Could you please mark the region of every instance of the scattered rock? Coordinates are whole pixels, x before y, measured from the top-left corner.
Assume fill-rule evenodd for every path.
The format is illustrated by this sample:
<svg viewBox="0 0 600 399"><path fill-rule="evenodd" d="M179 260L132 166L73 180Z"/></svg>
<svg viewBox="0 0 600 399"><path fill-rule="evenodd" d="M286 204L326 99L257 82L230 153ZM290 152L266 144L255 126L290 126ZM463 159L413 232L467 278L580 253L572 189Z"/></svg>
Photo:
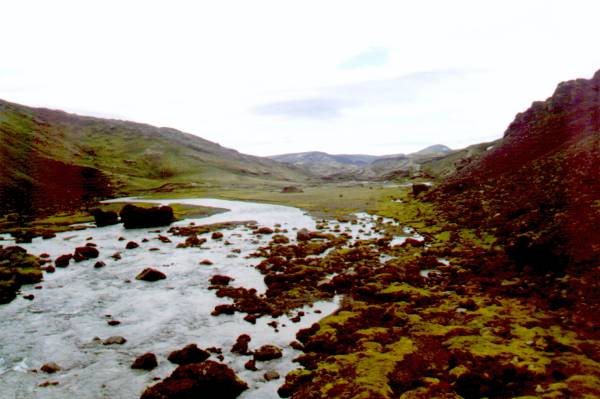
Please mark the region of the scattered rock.
<svg viewBox="0 0 600 399"><path fill-rule="evenodd" d="M198 348L196 344L190 344L179 350L174 351L169 354L168 359L172 363L180 365L185 365L195 363L199 363L204 361L210 357L210 353L199 348Z"/></svg>
<svg viewBox="0 0 600 399"><path fill-rule="evenodd" d="M139 247L139 244L134 241L129 241L126 245L126 249L131 250Z"/></svg>
<svg viewBox="0 0 600 399"><path fill-rule="evenodd" d="M281 234L277 234L272 236L272 242L276 244L286 244L290 242L289 238L286 236Z"/></svg>
<svg viewBox="0 0 600 399"><path fill-rule="evenodd" d="M257 371L258 370L256 366L256 361L253 359L249 359L244 365L245 369L253 371Z"/></svg>
<svg viewBox="0 0 600 399"><path fill-rule="evenodd" d="M280 374L277 372L273 370L268 370L264 375L265 380L268 381L276 380L280 378Z"/></svg>
<svg viewBox="0 0 600 399"><path fill-rule="evenodd" d="M191 398L208 398L231 399L235 398L248 388L247 384L238 378L233 371L226 365L209 360L202 363L198 363L180 366L168 377L163 381L153 386L146 389L140 399Z"/></svg>
<svg viewBox="0 0 600 399"><path fill-rule="evenodd" d="M227 314L231 315L235 313L235 305L227 304L223 304L221 305L217 305L211 313L211 315L216 316L223 314Z"/></svg>
<svg viewBox="0 0 600 399"><path fill-rule="evenodd" d="M155 354L150 352L142 355L135 359L135 360L131 366L132 369L136 369L147 370L147 371L152 370L157 367L158 363Z"/></svg>
<svg viewBox="0 0 600 399"><path fill-rule="evenodd" d="M171 243L172 241L167 237L162 235L158 235L157 238L157 239L163 243Z"/></svg>
<svg viewBox="0 0 600 399"><path fill-rule="evenodd" d="M311 238L309 230L304 228L297 231L297 237L296 237L298 241L309 241Z"/></svg>
<svg viewBox="0 0 600 399"><path fill-rule="evenodd" d="M59 385L59 382L57 381L44 381L37 386L40 387L46 387Z"/></svg>
<svg viewBox="0 0 600 399"><path fill-rule="evenodd" d="M117 320L111 320L107 321L107 323L109 326L116 326L121 324L121 322Z"/></svg>
<svg viewBox="0 0 600 399"><path fill-rule="evenodd" d="M114 344L118 345L122 345L128 341L123 337L121 336L111 336L103 341L102 344L105 345L112 345Z"/></svg>
<svg viewBox="0 0 600 399"><path fill-rule="evenodd" d="M175 220L173 210L170 206L164 206L148 208L137 207L136 205L128 204L121 209L120 214L121 220L123 221L125 229L156 227L170 225Z"/></svg>
<svg viewBox="0 0 600 399"><path fill-rule="evenodd" d="M48 273L54 273L56 269L55 268L54 266L50 265L46 266L41 269L45 271Z"/></svg>
<svg viewBox="0 0 600 399"><path fill-rule="evenodd" d="M199 238L199 237L195 235L190 235L192 236L187 237L185 241L185 242L177 244L177 248L201 247L203 245L202 244L206 243L207 239L205 238Z"/></svg>
<svg viewBox="0 0 600 399"><path fill-rule="evenodd" d="M63 268L68 266L73 256L70 254L66 254L58 257L55 261L55 266Z"/></svg>
<svg viewBox="0 0 600 399"><path fill-rule="evenodd" d="M255 351L253 356L256 361L266 361L276 359L282 357L282 350L274 345L264 345Z"/></svg>
<svg viewBox="0 0 600 399"><path fill-rule="evenodd" d="M78 247L76 248L74 253L73 258L75 262L79 262L90 259L99 257L99 252L95 247L89 246L85 246L83 247Z"/></svg>
<svg viewBox="0 0 600 399"><path fill-rule="evenodd" d="M146 268L140 273L136 276L136 279L145 281L154 282L159 280L166 279L166 275L160 271L152 268Z"/></svg>
<svg viewBox="0 0 600 399"><path fill-rule="evenodd" d="M198 263L201 265L213 265L213 262L207 259L205 259Z"/></svg>
<svg viewBox="0 0 600 399"><path fill-rule="evenodd" d="M260 227L253 232L253 234L260 234L267 235L272 234L274 233L273 229L272 229L268 227Z"/></svg>
<svg viewBox="0 0 600 399"><path fill-rule="evenodd" d="M233 279L234 278L228 276L222 275L215 275L211 277L210 282L211 285L220 286L227 286Z"/></svg>
<svg viewBox="0 0 600 399"><path fill-rule="evenodd" d="M243 355L247 355L251 353L248 350L248 344L251 340L250 336L246 334L242 334L237 338L236 342L232 347L231 352L233 353L237 353Z"/></svg>
<svg viewBox="0 0 600 399"><path fill-rule="evenodd" d="M223 233L219 232L213 232L211 236L212 239L215 240L219 240L223 238Z"/></svg>
<svg viewBox="0 0 600 399"><path fill-rule="evenodd" d="M120 260L122 257L120 253L121 252L117 252L110 256L115 260Z"/></svg>
<svg viewBox="0 0 600 399"><path fill-rule="evenodd" d="M57 364L54 362L50 362L45 364L41 367L41 371L46 372L44 373L52 374L61 370L61 367Z"/></svg>
<svg viewBox="0 0 600 399"><path fill-rule="evenodd" d="M29 295L24 295L23 298L27 300L32 300L36 297L32 294L27 294Z"/></svg>
<svg viewBox="0 0 600 399"><path fill-rule="evenodd" d="M105 266L106 266L105 262L101 261L97 261L94 265L94 268L101 268Z"/></svg>

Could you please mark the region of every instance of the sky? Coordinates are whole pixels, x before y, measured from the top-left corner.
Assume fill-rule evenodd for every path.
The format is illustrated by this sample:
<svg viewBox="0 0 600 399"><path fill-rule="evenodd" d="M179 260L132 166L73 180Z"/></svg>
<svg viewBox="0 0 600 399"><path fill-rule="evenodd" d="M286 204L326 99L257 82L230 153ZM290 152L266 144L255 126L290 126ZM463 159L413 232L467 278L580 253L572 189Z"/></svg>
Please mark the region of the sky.
<svg viewBox="0 0 600 399"><path fill-rule="evenodd" d="M526 110L532 102L550 97L559 81L590 77L600 68L600 54L598 50L600 1L519 0L489 1L476 0L366 1L303 0L247 1L111 1L20 0L3 2L0 18L0 98L27 105L59 109L80 114L128 120L176 128L243 152L260 156L316 150L332 153L394 154L412 152L436 143L456 148L499 138L517 113Z"/></svg>

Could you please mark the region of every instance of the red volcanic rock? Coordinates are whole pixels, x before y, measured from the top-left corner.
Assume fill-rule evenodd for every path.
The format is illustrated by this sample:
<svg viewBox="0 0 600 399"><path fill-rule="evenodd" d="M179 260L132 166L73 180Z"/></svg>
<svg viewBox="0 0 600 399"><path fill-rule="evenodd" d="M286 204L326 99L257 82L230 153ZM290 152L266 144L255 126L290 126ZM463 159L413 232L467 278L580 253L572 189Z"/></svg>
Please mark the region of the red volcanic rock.
<svg viewBox="0 0 600 399"><path fill-rule="evenodd" d="M132 369L151 370L157 367L158 363L155 354L151 353L146 353L136 358L131 367Z"/></svg>
<svg viewBox="0 0 600 399"><path fill-rule="evenodd" d="M297 237L296 237L298 241L307 241L311 239L310 232L306 229L301 229L297 231Z"/></svg>
<svg viewBox="0 0 600 399"><path fill-rule="evenodd" d="M289 238L284 235L280 234L277 234L272 236L272 242L276 244L286 244L290 242Z"/></svg>
<svg viewBox="0 0 600 399"><path fill-rule="evenodd" d="M44 364L41 368L41 371L46 372L44 373L52 374L56 372L61 370L61 367L57 364L54 362Z"/></svg>
<svg viewBox="0 0 600 399"><path fill-rule="evenodd" d="M198 363L180 366L168 377L163 381L153 386L146 389L140 399L193 398L208 398L231 399L238 397L242 392L248 388L247 384L239 379L231 369L225 365L210 360L202 363Z"/></svg>
<svg viewBox="0 0 600 399"><path fill-rule="evenodd" d="M200 247L202 244L206 243L207 239L205 238L200 238L195 235L194 235L187 237L184 243L179 243L176 248L178 248Z"/></svg>
<svg viewBox="0 0 600 399"><path fill-rule="evenodd" d="M248 370L255 371L257 371L258 370L256 366L256 361L252 359L250 359L244 364L244 368Z"/></svg>
<svg viewBox="0 0 600 399"><path fill-rule="evenodd" d="M252 232L255 234L262 234L266 235L275 233L274 232L273 229L272 229L268 227L261 227Z"/></svg>
<svg viewBox="0 0 600 399"><path fill-rule="evenodd" d="M236 353L243 355L245 355L249 354L248 348L248 344L251 340L250 336L246 334L241 334L237 339L231 350L231 352Z"/></svg>
<svg viewBox="0 0 600 399"><path fill-rule="evenodd" d="M94 258L97 258L99 255L99 251L95 248L91 246L83 246L85 247L80 247L76 248L74 253L73 258L76 262L80 262L86 260Z"/></svg>
<svg viewBox="0 0 600 399"><path fill-rule="evenodd" d="M235 305L225 304L221 304L223 305L217 305L211 313L211 315L216 316L223 314L228 314L230 315L235 313Z"/></svg>
<svg viewBox="0 0 600 399"><path fill-rule="evenodd" d="M199 261L200 265L213 265L213 262L207 259L205 259L200 262Z"/></svg>
<svg viewBox="0 0 600 399"><path fill-rule="evenodd" d="M217 240L222 239L223 237L223 233L219 232L213 232L211 236L212 239Z"/></svg>
<svg viewBox="0 0 600 399"><path fill-rule="evenodd" d="M233 278L228 276L222 275L213 275L210 280L210 284L215 285L221 286L225 286L229 284L233 279Z"/></svg>
<svg viewBox="0 0 600 399"><path fill-rule="evenodd" d="M179 350L174 351L169 354L168 359L171 362L180 365L185 365L195 363L199 363L204 361L210 357L210 353L199 348L198 348L196 344L190 344Z"/></svg>
<svg viewBox="0 0 600 399"><path fill-rule="evenodd" d="M126 245L126 249L131 250L139 247L139 244L133 241L129 241Z"/></svg>
<svg viewBox="0 0 600 399"><path fill-rule="evenodd" d="M74 257L70 254L64 254L66 255L62 255L55 259L55 266L63 268L68 266L70 262L70 260Z"/></svg>
<svg viewBox="0 0 600 399"><path fill-rule="evenodd" d="M164 243L171 243L172 241L167 237L162 235L158 235L157 238L160 241Z"/></svg>
<svg viewBox="0 0 600 399"><path fill-rule="evenodd" d="M140 273L136 276L136 280L140 280L152 282L157 281L162 279L166 279L166 275L160 271L152 268L146 268Z"/></svg>
<svg viewBox="0 0 600 399"><path fill-rule="evenodd" d="M256 361L266 361L276 359L282 357L282 350L274 345L264 345L255 351L253 356Z"/></svg>

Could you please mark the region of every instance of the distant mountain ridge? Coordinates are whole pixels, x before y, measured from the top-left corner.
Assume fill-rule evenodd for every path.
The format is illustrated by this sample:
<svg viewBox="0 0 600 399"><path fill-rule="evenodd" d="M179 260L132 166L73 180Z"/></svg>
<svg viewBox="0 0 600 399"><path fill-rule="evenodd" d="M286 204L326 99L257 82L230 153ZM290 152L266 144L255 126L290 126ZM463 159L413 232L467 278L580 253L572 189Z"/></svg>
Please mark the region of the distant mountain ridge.
<svg viewBox="0 0 600 399"><path fill-rule="evenodd" d="M363 154L330 154L318 151L275 155L268 158L302 169L315 176L328 179L369 179L378 178L383 179L405 175L419 171L422 164L431 160L444 157L453 152L448 146L436 144L410 154L397 154L378 156Z"/></svg>

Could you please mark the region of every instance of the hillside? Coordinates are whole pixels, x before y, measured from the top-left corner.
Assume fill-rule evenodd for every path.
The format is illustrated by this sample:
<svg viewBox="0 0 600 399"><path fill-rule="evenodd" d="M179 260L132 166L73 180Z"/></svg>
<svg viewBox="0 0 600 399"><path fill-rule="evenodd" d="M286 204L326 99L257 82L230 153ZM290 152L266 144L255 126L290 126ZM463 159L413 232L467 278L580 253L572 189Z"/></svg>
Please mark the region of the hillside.
<svg viewBox="0 0 600 399"><path fill-rule="evenodd" d="M600 231L597 227L600 221L600 167L600 71L591 80L581 79L561 83L552 96L545 101L534 102L528 110L519 114L507 129L501 142L477 160L466 166L444 184L437 193L437 202L443 205L449 215L461 223L490 226L496 229L513 257L519 264L543 270L554 268L562 270L566 267L597 262L600 258ZM464 212L467 207L472 212Z"/></svg>
<svg viewBox="0 0 600 399"><path fill-rule="evenodd" d="M249 185L261 183L280 184L291 181L302 181L307 178L302 172L268 159L242 154L196 136L171 129L124 121L81 116L58 111L28 107L0 100L0 161L4 169L0 179L0 211L14 210L24 213L43 210L52 211L67 206L77 206L89 199L114 195L131 194L164 186L189 185L204 186Z"/></svg>
<svg viewBox="0 0 600 399"><path fill-rule="evenodd" d="M302 169L309 174L330 180L384 180L399 177L406 177L420 170L422 164L443 158L452 153L451 149L443 145L433 145L414 153L406 155L399 154L379 156L359 154L330 154L322 152L308 152L277 155L268 158Z"/></svg>

